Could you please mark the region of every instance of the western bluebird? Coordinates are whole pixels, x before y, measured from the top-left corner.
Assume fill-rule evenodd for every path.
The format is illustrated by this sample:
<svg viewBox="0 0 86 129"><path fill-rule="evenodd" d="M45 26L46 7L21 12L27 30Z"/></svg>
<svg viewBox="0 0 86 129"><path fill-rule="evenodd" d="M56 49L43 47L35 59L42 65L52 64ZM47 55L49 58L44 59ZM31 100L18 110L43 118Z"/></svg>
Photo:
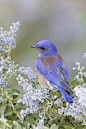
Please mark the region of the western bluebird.
<svg viewBox="0 0 86 129"><path fill-rule="evenodd" d="M71 95L73 92L70 88L70 82L69 71L66 65L65 64L65 63L61 56L59 55L56 47L51 41L47 40L43 40L39 42L35 45L37 46L32 46L32 48L37 48L37 49L39 53L39 55L36 60L36 65L38 77L40 85L44 88L48 88L49 90L53 90L58 88L61 92L64 98L67 102L73 103L73 100Z"/></svg>

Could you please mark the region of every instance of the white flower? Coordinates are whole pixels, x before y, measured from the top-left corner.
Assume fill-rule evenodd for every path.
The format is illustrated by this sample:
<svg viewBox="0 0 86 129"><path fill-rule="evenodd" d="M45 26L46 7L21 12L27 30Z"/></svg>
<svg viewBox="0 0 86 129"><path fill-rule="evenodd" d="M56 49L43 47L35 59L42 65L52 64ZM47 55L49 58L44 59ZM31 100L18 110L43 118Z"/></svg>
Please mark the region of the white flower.
<svg viewBox="0 0 86 129"><path fill-rule="evenodd" d="M76 119L77 119L82 122L82 121L86 120L86 88L84 87L80 87L76 86L74 89L75 93L77 97L76 99L76 96L73 100L73 103L71 104L66 104L66 107L59 108L58 113L66 116L66 115L70 116L70 115Z"/></svg>
<svg viewBox="0 0 86 129"><path fill-rule="evenodd" d="M42 105L42 103L44 100L44 99L49 97L49 91L46 89L40 89L38 85L36 89L33 87L33 83L27 81L29 80L25 79L20 75L22 74L19 74L17 78L18 84L23 87L24 93L22 99L20 99L19 98L18 103L21 103L26 105L30 108L27 108L24 110L20 112L20 115L25 117L26 115L31 113L34 114L32 113L37 112ZM30 70L29 73L30 75ZM33 76L35 76L34 74Z"/></svg>
<svg viewBox="0 0 86 129"><path fill-rule="evenodd" d="M81 64L79 62L75 62L75 64L79 66Z"/></svg>
<svg viewBox="0 0 86 129"><path fill-rule="evenodd" d="M76 74L75 79L79 79L79 75L77 75Z"/></svg>
<svg viewBox="0 0 86 129"><path fill-rule="evenodd" d="M74 70L77 68L73 67L73 71Z"/></svg>
<svg viewBox="0 0 86 129"><path fill-rule="evenodd" d="M83 58L86 58L86 53L84 53Z"/></svg>

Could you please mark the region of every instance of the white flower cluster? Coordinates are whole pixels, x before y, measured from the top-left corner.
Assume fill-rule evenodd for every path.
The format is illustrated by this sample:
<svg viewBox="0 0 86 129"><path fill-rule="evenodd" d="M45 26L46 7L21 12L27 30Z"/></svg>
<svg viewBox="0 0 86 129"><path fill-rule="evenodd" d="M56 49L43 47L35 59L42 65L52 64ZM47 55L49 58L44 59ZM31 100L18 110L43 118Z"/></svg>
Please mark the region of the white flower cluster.
<svg viewBox="0 0 86 129"><path fill-rule="evenodd" d="M35 82L36 78L37 80L37 76L36 71L35 73L31 67L19 67L19 72L22 74L24 74L28 76L29 80Z"/></svg>
<svg viewBox="0 0 86 129"><path fill-rule="evenodd" d="M12 74L16 75L18 64L17 65L13 64L16 62L12 61L14 62L7 60L5 60L5 63L8 64L7 71L6 70L6 75L10 75L8 76L9 78L7 79L10 79Z"/></svg>
<svg viewBox="0 0 86 129"><path fill-rule="evenodd" d="M82 87L81 85L76 86L74 89L74 90L76 97L75 96L72 104L68 104L67 102L66 107L59 108L58 113L62 115L69 116L75 117L73 118L80 120L78 121L84 122L85 119L86 121L86 83L83 83Z"/></svg>
<svg viewBox="0 0 86 129"><path fill-rule="evenodd" d="M33 83L29 82L31 83L28 83L28 80L23 78L21 75L18 75L17 79L20 86L23 86L24 93L22 99L20 99L19 98L18 103L22 103L28 106L27 107L26 109L21 111L20 114L22 117L26 116L27 114L32 113L33 115L33 113L38 111L38 110L42 105L42 101L43 103L44 99L49 97L49 93L48 90L44 89L40 89L38 85L38 88L35 89L33 86Z"/></svg>
<svg viewBox="0 0 86 129"><path fill-rule="evenodd" d="M86 72L84 72L85 68L85 66L81 66L79 62L75 62L75 63L77 67L73 67L73 70L76 70L77 68L78 72L78 73L75 77L75 79L83 79L83 77L86 77ZM84 53L83 58L86 58L86 53Z"/></svg>
<svg viewBox="0 0 86 129"><path fill-rule="evenodd" d="M10 31L4 31L2 27L0 27L0 87L2 87L2 89L7 86L8 87L9 85L8 80L10 80L13 74L15 75L17 71L16 67L19 65L15 65L13 60L13 62L12 63L10 55L11 49L12 48L14 49L16 46L16 40L15 38L16 34L14 34L18 31L20 24L20 23L18 20L15 24L14 22L12 26L10 26Z"/></svg>
<svg viewBox="0 0 86 129"><path fill-rule="evenodd" d="M18 20L15 24L14 22L12 26L10 26L10 31L3 31L3 29L4 28L0 27L0 43L4 46L3 47L0 47L0 51L3 51L5 53L6 52L6 48L4 47L5 45L2 44L5 44L9 46L14 49L16 46L16 39L15 38L16 34L14 34L18 31L20 24L20 23Z"/></svg>
<svg viewBox="0 0 86 129"><path fill-rule="evenodd" d="M85 107L86 109L86 87L79 87L77 85L74 89L75 93L78 98L78 103L80 103L80 105ZM84 85L85 85L85 84L84 83Z"/></svg>
<svg viewBox="0 0 86 129"><path fill-rule="evenodd" d="M27 89L28 87L31 88L32 88L31 84L29 84L27 79L24 79L21 75L20 73L17 78L18 84L23 87L23 90Z"/></svg>
<svg viewBox="0 0 86 129"><path fill-rule="evenodd" d="M62 115L65 115L74 117L74 118L79 120L79 121L83 122L83 125L85 125L86 117L86 83L83 83L83 85L77 85L74 89L74 90L76 97L75 96L72 104L67 104L66 107L59 108L58 113ZM75 79L79 80L80 79L84 80L83 79L83 77L86 77L86 72L84 72L85 66L83 66L81 67L79 62L76 62L76 66L78 67L73 67L73 70L77 69L78 71L78 75L76 75ZM86 57L86 53L84 53L83 58L85 58Z"/></svg>
<svg viewBox="0 0 86 129"><path fill-rule="evenodd" d="M75 97L72 104L69 104L67 103L66 107L63 107L58 109L58 113L65 116L71 116L78 120L82 122L82 121L86 120L86 108L83 106L82 106L81 102L80 104L78 98Z"/></svg>
<svg viewBox="0 0 86 129"><path fill-rule="evenodd" d="M0 60L0 86L3 87L7 86L8 84L6 80L8 79L12 79L11 78L13 74L16 75L18 63L17 65L14 64L14 60L13 62L9 60L9 58L4 59L1 55Z"/></svg>
<svg viewBox="0 0 86 129"><path fill-rule="evenodd" d="M82 80L83 76L86 77L86 72L83 72L83 71L85 68L85 66L80 66L80 63L79 62L75 62L75 63L77 67L73 67L73 70L77 70L76 69L78 70L78 75L75 76L75 79L77 79L81 78Z"/></svg>
<svg viewBox="0 0 86 129"><path fill-rule="evenodd" d="M84 53L83 58L86 58L86 53Z"/></svg>

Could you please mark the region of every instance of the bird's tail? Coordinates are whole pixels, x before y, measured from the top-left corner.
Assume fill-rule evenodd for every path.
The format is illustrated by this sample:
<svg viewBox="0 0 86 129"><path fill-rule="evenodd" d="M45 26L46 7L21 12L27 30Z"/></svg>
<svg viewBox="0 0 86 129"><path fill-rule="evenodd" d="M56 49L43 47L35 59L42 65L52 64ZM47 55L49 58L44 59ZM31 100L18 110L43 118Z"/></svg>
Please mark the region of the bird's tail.
<svg viewBox="0 0 86 129"><path fill-rule="evenodd" d="M62 94L65 100L70 103L73 103L73 100L71 94L66 92L63 88L58 86L58 87Z"/></svg>

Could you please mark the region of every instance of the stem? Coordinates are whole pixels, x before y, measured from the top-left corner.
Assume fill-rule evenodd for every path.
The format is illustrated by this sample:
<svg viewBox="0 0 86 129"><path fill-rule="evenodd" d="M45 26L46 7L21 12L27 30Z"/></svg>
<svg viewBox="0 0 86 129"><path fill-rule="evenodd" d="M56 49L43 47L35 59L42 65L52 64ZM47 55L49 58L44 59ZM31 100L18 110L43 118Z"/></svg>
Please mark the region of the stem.
<svg viewBox="0 0 86 129"><path fill-rule="evenodd" d="M11 54L11 47L9 47L8 50L8 56L11 60L10 52Z"/></svg>
<svg viewBox="0 0 86 129"><path fill-rule="evenodd" d="M57 96L54 100L55 102L61 95L61 94Z"/></svg>

